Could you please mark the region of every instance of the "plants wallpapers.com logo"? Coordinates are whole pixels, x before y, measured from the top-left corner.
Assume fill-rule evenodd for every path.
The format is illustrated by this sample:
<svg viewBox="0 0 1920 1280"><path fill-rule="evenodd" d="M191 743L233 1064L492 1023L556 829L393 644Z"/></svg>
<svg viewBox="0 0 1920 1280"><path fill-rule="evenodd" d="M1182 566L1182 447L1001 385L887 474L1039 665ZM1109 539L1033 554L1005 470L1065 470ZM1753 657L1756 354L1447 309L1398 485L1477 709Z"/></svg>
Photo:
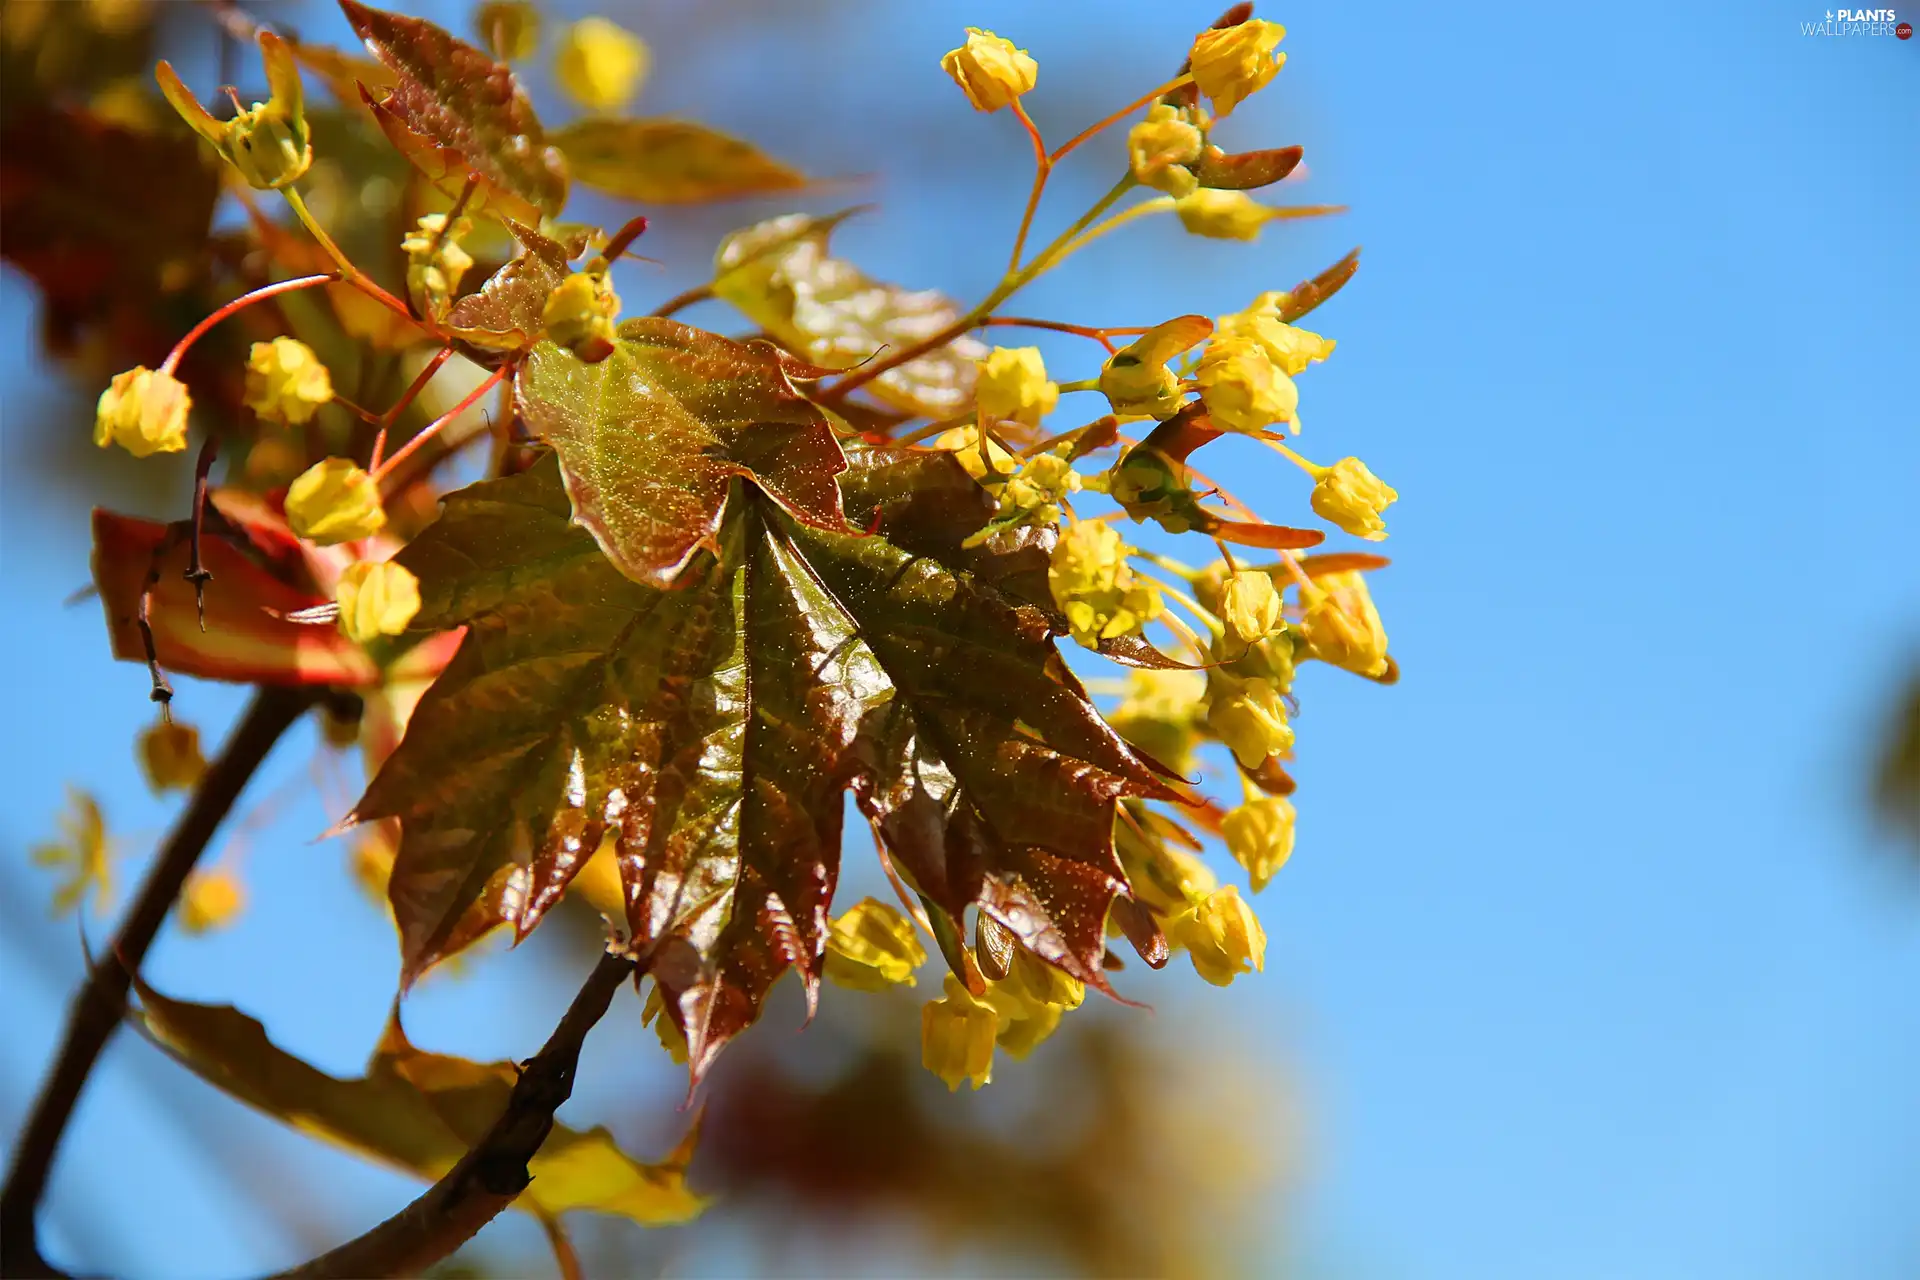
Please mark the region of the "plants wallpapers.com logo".
<svg viewBox="0 0 1920 1280"><path fill-rule="evenodd" d="M1891 36L1904 41L1912 37L1912 27L1910 23L1899 18L1895 10L1888 8L1827 10L1821 21L1804 21L1799 24L1802 36Z"/></svg>

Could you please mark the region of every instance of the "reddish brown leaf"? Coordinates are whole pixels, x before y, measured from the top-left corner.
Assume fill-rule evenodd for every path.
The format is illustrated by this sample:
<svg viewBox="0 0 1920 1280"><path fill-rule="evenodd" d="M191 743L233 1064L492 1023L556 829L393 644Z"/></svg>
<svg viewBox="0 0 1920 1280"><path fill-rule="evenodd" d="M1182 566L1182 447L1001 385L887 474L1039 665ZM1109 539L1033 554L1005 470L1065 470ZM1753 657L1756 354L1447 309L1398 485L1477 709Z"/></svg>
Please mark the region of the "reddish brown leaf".
<svg viewBox="0 0 1920 1280"><path fill-rule="evenodd" d="M446 320L451 331L467 342L490 350L519 351L533 346L543 331L543 310L551 291L568 276L571 255L567 247L519 224L509 224L523 251L490 277L479 291L459 299Z"/></svg>
<svg viewBox="0 0 1920 1280"><path fill-rule="evenodd" d="M1302 147L1291 147L1228 155L1215 148L1208 148L1192 171L1202 187L1233 190L1251 190L1261 188L1284 179L1298 166L1303 157Z"/></svg>

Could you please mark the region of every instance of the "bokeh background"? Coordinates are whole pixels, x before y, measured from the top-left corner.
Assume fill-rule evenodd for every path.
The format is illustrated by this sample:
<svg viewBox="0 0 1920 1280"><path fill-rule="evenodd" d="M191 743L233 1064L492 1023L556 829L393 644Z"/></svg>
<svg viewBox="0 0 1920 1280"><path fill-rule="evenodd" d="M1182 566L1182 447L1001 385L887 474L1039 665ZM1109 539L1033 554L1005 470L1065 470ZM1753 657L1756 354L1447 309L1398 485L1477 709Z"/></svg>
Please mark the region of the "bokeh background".
<svg viewBox="0 0 1920 1280"><path fill-rule="evenodd" d="M979 1095L951 1099L913 1063L868 1062L890 1035L913 1057L912 1010L830 1012L803 1036L792 1000L720 1063L718 1095L782 1060L794 1089L842 1090L840 1124L882 1134L838 1153L858 1194L808 1200L769 1168L711 1174L738 1192L697 1226L652 1234L584 1226L589 1273L701 1275L1153 1273L1022 1222L1023 1201L962 1213L1031 1139L1027 1121L1079 1096L1116 1053L1145 1114L1139 1185L1245 1274L1351 1277L1890 1277L1920 1274L1920 874L1868 804L1873 768L1920 650L1920 146L1920 41L1803 36L1825 12L1801 0L1654 6L1261 5L1288 28L1284 73L1221 128L1228 146L1304 144L1311 174L1284 194L1352 208L1342 219L1271 227L1255 247L1190 240L1173 223L1136 225L1033 289L1022 312L1109 325L1236 309L1365 245L1361 276L1313 319L1340 351L1302 380L1310 455L1360 455L1401 492L1376 589L1405 679L1391 690L1317 669L1301 683L1299 852L1258 903L1270 937L1266 974L1219 991L1174 971L1123 988L1157 1010L1102 1009ZM996 279L1027 183L1026 142L1009 118L971 113L935 64L969 23L1011 35L1041 62L1035 118L1058 138L1167 78L1212 2L612 3L600 7L655 45L641 108L725 126L835 184L802 200L659 216L619 288L638 307L702 280L718 232L782 210L874 203L835 243L876 276L975 297ZM87 508L98 502L168 516L182 507L187 465L94 454L87 433L93 394L39 362L33 289L10 269L0 280L0 665L6 672L0 834L0 1127L16 1126L46 1063L82 962L76 927L45 918L49 884L26 860L75 781L101 794L132 871L169 820L136 773L130 743L150 715L142 669L110 662L96 605L65 603L87 580ZM216 1095L131 1034L119 1036L83 1100L44 1210L49 1254L92 1271L155 1277L235 1275L286 1265L387 1215L416 1185L316 1146ZM250 794L260 817L237 831L253 904L226 933L161 939L147 970L162 991L255 1012L281 1044L336 1074L357 1075L384 1019L396 967L389 926L352 883L340 843L316 842L358 784L306 731L285 742ZM588 964L585 934L557 928L421 988L406 1015L420 1045L489 1059L527 1056ZM624 1001L596 1034L570 1116L660 1152L681 1122L682 1083ZM1263 512L1303 506L1301 476L1252 448L1216 468ZM532 1224L503 1220L461 1259L489 1275L550 1268ZM1063 172L1048 218L1063 222L1111 180L1118 136ZM182 4L163 14L163 46L214 85L212 28ZM960 1154L929 1183L951 1215L880 1193L933 1150ZM237 691L188 681L176 706L212 734L236 712ZM309 36L347 40L323 5L257 6ZM1041 1182L1114 1154L1037 1155ZM1080 377L1085 347L1047 345L1057 376ZM418 10L464 30L464 8L433 2ZM932 1128L867 1104L884 1092ZM527 77L543 104L554 88L542 62Z"/></svg>

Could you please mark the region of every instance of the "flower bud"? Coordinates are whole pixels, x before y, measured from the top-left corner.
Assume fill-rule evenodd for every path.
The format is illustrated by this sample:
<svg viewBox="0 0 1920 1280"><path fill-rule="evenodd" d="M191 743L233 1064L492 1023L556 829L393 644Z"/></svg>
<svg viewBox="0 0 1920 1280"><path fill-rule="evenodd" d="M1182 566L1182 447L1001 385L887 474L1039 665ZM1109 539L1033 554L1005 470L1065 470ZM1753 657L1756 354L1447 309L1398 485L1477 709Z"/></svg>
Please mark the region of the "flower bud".
<svg viewBox="0 0 1920 1280"><path fill-rule="evenodd" d="M1276 367L1261 344L1240 334L1217 335L1204 353L1195 375L1211 420L1216 429L1255 433L1276 422L1291 422L1298 405L1298 392L1290 377Z"/></svg>
<svg viewBox="0 0 1920 1280"><path fill-rule="evenodd" d="M297 426L310 421L321 407L334 397L328 370L305 343L284 335L269 342L256 342L250 348L243 402L259 416Z"/></svg>
<svg viewBox="0 0 1920 1280"><path fill-rule="evenodd" d="M977 361L978 373L975 390L981 424L990 426L1009 419L1034 428L1058 404L1059 392L1057 384L1048 379L1041 353L1037 347L1009 348L995 347L984 360Z"/></svg>
<svg viewBox="0 0 1920 1280"><path fill-rule="evenodd" d="M1226 582L1220 598L1220 616L1234 638L1248 645L1264 640L1282 626L1282 600L1269 574L1255 570L1243 570L1234 573Z"/></svg>
<svg viewBox="0 0 1920 1280"><path fill-rule="evenodd" d="M1205 189L1192 190L1175 201L1174 209L1183 226L1189 233L1209 238L1253 241L1266 223L1279 215L1277 211L1262 205L1242 191Z"/></svg>
<svg viewBox="0 0 1920 1280"><path fill-rule="evenodd" d="M1325 469L1318 475L1310 500L1314 511L1346 532L1371 541L1384 540L1387 536L1382 514L1385 508L1397 500L1397 492L1380 480L1356 457L1347 457Z"/></svg>
<svg viewBox="0 0 1920 1280"><path fill-rule="evenodd" d="M965 1080L976 1089L990 1081L998 1018L991 1007L975 999L950 972L945 978L945 998L927 1003L922 1010L922 1064L941 1078L952 1092Z"/></svg>
<svg viewBox="0 0 1920 1280"><path fill-rule="evenodd" d="M1037 63L1025 51L990 31L969 27L966 44L943 55L940 66L962 90L973 107L982 112L997 111L1033 89L1037 79Z"/></svg>
<svg viewBox="0 0 1920 1280"><path fill-rule="evenodd" d="M1228 986L1238 973L1264 969L1265 933L1249 905L1241 898L1236 887L1227 884L1168 921L1165 929L1170 942L1187 948L1197 974L1215 986Z"/></svg>
<svg viewBox="0 0 1920 1280"><path fill-rule="evenodd" d="M411 572L396 562L357 561L343 572L336 586L336 599L340 608L339 621L342 631L356 643L366 644L382 636L397 636L405 632L420 606L418 578Z"/></svg>
<svg viewBox="0 0 1920 1280"><path fill-rule="evenodd" d="M313 465L293 481L287 492L284 505L290 527L296 535L325 547L368 537L384 528L386 519L377 485L365 471L348 459L333 457Z"/></svg>
<svg viewBox="0 0 1920 1280"><path fill-rule="evenodd" d="M407 283L409 295L422 314L437 318L444 317L458 293L463 276L473 266L473 260L457 241L472 231L472 221L461 216L443 236L442 229L446 227L446 213L432 213L419 218L415 229L404 237L402 247L408 258Z"/></svg>
<svg viewBox="0 0 1920 1280"><path fill-rule="evenodd" d="M1133 551L1108 522L1080 521L1063 530L1050 558L1049 579L1050 592L1067 619L1074 638L1086 647L1097 648L1099 641L1138 632L1144 623L1158 616L1163 606L1158 591L1150 582L1136 581L1126 559Z"/></svg>
<svg viewBox="0 0 1920 1280"><path fill-rule="evenodd" d="M1216 115L1223 117L1273 78L1287 57L1274 52L1286 33L1283 25L1259 19L1250 19L1234 26L1203 31L1195 38L1191 52L1191 69L1195 84L1212 102Z"/></svg>
<svg viewBox="0 0 1920 1280"><path fill-rule="evenodd" d="M157 794L173 790L190 790L205 772L207 763L202 752L197 729L181 721L163 718L142 732L137 743L139 761L150 788Z"/></svg>
<svg viewBox="0 0 1920 1280"><path fill-rule="evenodd" d="M914 985L914 970L926 960L926 952L916 935L913 923L894 907L869 897L854 905L831 924L827 941L824 975L842 987L865 991L880 991L896 984Z"/></svg>
<svg viewBox="0 0 1920 1280"><path fill-rule="evenodd" d="M589 111L611 111L624 105L637 92L650 64L650 52L642 40L612 22L595 16L571 24L562 38L556 61L556 76L564 92Z"/></svg>
<svg viewBox="0 0 1920 1280"><path fill-rule="evenodd" d="M245 892L243 884L231 871L216 868L192 873L183 887L179 903L179 922L185 933L198 935L223 928L232 922L245 907Z"/></svg>
<svg viewBox="0 0 1920 1280"><path fill-rule="evenodd" d="M1167 366L1170 361L1207 338L1214 328L1204 316L1178 316L1153 327L1104 363L1098 385L1116 414L1127 416L1148 416L1163 420L1178 412L1184 402L1177 377Z"/></svg>
<svg viewBox="0 0 1920 1280"><path fill-rule="evenodd" d="M1261 796L1246 802L1226 814L1221 823L1221 831L1229 852L1248 872L1253 891L1260 892L1291 856L1295 839L1295 809L1287 799L1274 796Z"/></svg>
<svg viewBox="0 0 1920 1280"><path fill-rule="evenodd" d="M622 305L604 272L584 271L571 274L550 293L543 310L543 322L548 338L588 363L596 363L612 353L616 334L615 320Z"/></svg>
<svg viewBox="0 0 1920 1280"><path fill-rule="evenodd" d="M1270 756L1291 751L1293 738L1282 693L1271 681L1236 677L1217 668L1209 673L1207 723L1217 738L1229 747L1238 762L1247 769L1256 768Z"/></svg>
<svg viewBox="0 0 1920 1280"><path fill-rule="evenodd" d="M1306 590L1306 608L1300 627L1310 656L1364 676L1377 677L1388 670L1387 637L1363 576L1358 571L1324 575Z"/></svg>
<svg viewBox="0 0 1920 1280"><path fill-rule="evenodd" d="M168 373L139 366L115 376L97 401L94 441L102 449L118 443L136 457L146 457L158 452L177 452L186 448L188 413L192 402L184 384Z"/></svg>
<svg viewBox="0 0 1920 1280"><path fill-rule="evenodd" d="M304 115L303 87L292 48L276 34L262 30L258 37L270 93L268 101L243 110L230 121L219 121L188 91L168 62L161 61L155 72L165 97L188 124L212 145L251 185L259 189L284 189L304 175L313 160L309 131Z"/></svg>
<svg viewBox="0 0 1920 1280"><path fill-rule="evenodd" d="M1179 198L1194 193L1199 181L1187 166L1199 159L1205 139L1203 134L1178 107L1162 103L1151 108L1145 118L1130 128L1127 141L1130 168L1135 181Z"/></svg>

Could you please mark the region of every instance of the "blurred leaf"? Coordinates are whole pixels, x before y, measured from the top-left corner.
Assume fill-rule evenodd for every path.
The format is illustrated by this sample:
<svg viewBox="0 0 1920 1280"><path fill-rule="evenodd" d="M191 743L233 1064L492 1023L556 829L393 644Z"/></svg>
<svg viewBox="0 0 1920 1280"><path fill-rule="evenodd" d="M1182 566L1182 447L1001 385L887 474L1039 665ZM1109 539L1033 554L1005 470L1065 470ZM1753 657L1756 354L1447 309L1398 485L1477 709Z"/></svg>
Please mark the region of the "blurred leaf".
<svg viewBox="0 0 1920 1280"><path fill-rule="evenodd" d="M1305 316L1338 292L1356 274L1360 250L1356 248L1336 263L1312 279L1296 285L1289 293L1288 301L1280 309L1278 317L1282 322L1291 323Z"/></svg>
<svg viewBox="0 0 1920 1280"><path fill-rule="evenodd" d="M801 173L767 156L751 144L693 122L651 119L611 119L590 117L573 122L556 133L551 141L565 152L577 180L619 197L656 204L687 204L711 202L802 188L807 180Z"/></svg>
<svg viewBox="0 0 1920 1280"><path fill-rule="evenodd" d="M85 330L100 324L115 328L136 350L153 346L138 333L164 334L179 328L171 316L174 296L190 311L206 275L211 219L220 184L196 136L182 125L154 133L136 132L77 112L40 108L9 122L0 140L0 255L34 281L44 298L46 343L58 353L72 349Z"/></svg>
<svg viewBox="0 0 1920 1280"><path fill-rule="evenodd" d="M183 576L189 562L188 542L163 524L96 509L93 514L93 575L105 612L114 657L124 661L145 662L146 654L136 620L139 598L151 567L157 574L150 605L151 626L159 663L169 672L243 683L364 686L379 681L379 668L334 625L302 625L282 616L329 602L327 596L284 582L225 539L209 533L203 540L203 561L214 576L206 591L207 629L199 627L193 589Z"/></svg>
<svg viewBox="0 0 1920 1280"><path fill-rule="evenodd" d="M136 980L141 1006L130 1015L150 1039L215 1087L303 1132L431 1182L441 1177L477 1143L505 1108L519 1071L512 1062L483 1063L421 1051L409 1043L396 1016L391 1019L363 1078L342 1081L273 1045L258 1021L232 1008L171 1000ZM707 1202L684 1185L695 1136L692 1130L663 1162L646 1165L622 1153L604 1127L581 1132L557 1124L528 1168L533 1182L514 1206L543 1219L576 1209L613 1214L653 1227L683 1223L699 1215Z"/></svg>
<svg viewBox="0 0 1920 1280"><path fill-rule="evenodd" d="M1875 798L1882 814L1920 848L1920 674L1916 674L1891 721L1889 734L1875 782Z"/></svg>
<svg viewBox="0 0 1920 1280"><path fill-rule="evenodd" d="M489 206L523 223L536 224L541 214L556 216L565 204L568 182L564 156L548 143L530 101L507 66L427 21L366 7L355 0L340 0L343 11L375 57L395 74L396 84L378 96L363 87L362 95L395 145L442 190L457 197L471 175L480 180L473 207Z"/></svg>
<svg viewBox="0 0 1920 1280"><path fill-rule="evenodd" d="M829 256L826 244L833 228L848 215L827 219L792 214L743 229L723 239L716 256L714 292L804 358L829 369L849 369L888 347L895 348L929 337L950 325L961 313L951 301L935 291L910 291L872 280L851 263ZM880 399L910 413L945 419L963 411L971 400L977 360L986 357L987 347L964 335L948 345L884 373L866 385Z"/></svg>
<svg viewBox="0 0 1920 1280"><path fill-rule="evenodd" d="M695 497L571 482L572 505L556 462L451 495L444 515L401 554L422 582L421 627L470 626L466 641L355 810L355 819L401 818L404 836L390 887L409 979L494 922L529 931L608 834L613 835L634 937L656 954L654 969L701 1073L727 1039L756 1020L765 991L790 966L815 993L839 859L843 789L851 785L895 858L938 905L956 917L976 901L1043 958L1100 987L1106 906L1127 887L1110 843L1114 804L1121 794L1166 794L1147 766L1103 723L1051 644L1048 618L994 589L996 551L961 545L985 521L978 490L949 455L904 450L859 452L845 487L853 527L887 529L884 537L805 524L725 455L705 457L711 486ZM574 518L619 527L681 508L692 521L721 517L666 591L623 574ZM615 406L600 426L614 455L618 421L661 430ZM690 410L668 426L679 450L697 450ZM753 393L721 384L703 411L737 404ZM636 377L631 356L597 380L603 388ZM655 580L673 550L647 561ZM824 465L809 480L831 483L834 467ZM581 396L582 407L624 402Z"/></svg>

